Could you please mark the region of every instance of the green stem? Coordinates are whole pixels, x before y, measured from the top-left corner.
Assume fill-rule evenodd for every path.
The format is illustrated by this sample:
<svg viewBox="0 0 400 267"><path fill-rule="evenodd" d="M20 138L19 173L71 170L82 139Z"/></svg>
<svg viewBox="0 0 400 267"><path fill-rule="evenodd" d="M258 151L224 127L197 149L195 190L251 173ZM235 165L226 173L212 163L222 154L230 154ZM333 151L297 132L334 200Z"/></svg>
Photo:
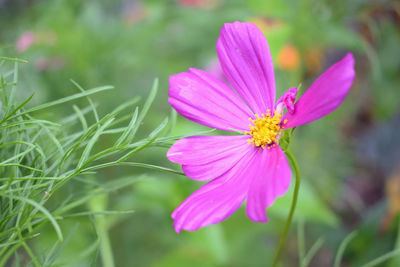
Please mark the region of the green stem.
<svg viewBox="0 0 400 267"><path fill-rule="evenodd" d="M100 215L96 220L96 226L100 240L100 249L103 266L108 267L113 267L115 266L114 261L111 244L108 231L108 227L107 227L104 215Z"/></svg>
<svg viewBox="0 0 400 267"><path fill-rule="evenodd" d="M115 265L114 260L111 243L109 236L109 223L104 215L100 215L95 217L95 225L96 229L100 242L100 253L102 261L104 267L114 267ZM99 195L89 201L89 205L91 212L95 212L104 210L107 206L108 200L108 195Z"/></svg>
<svg viewBox="0 0 400 267"><path fill-rule="evenodd" d="M286 242L287 237L291 224L294 212L295 211L297 202L300 185L300 173L298 165L292 153L288 150L284 152L288 158L289 158L293 166L295 173L295 177L296 177L294 190L292 202L289 214L286 221L283 232L282 236L281 236L278 248L273 264L273 266L277 266L279 260Z"/></svg>

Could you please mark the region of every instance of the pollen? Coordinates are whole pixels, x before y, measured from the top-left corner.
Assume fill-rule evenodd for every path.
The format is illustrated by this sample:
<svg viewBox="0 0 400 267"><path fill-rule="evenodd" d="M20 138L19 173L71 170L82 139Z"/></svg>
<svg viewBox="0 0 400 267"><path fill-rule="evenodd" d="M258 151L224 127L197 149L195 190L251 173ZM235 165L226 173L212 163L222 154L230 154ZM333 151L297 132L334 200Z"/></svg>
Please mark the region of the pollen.
<svg viewBox="0 0 400 267"><path fill-rule="evenodd" d="M249 118L253 125L249 124L250 131L244 133L253 136L247 141L254 146L265 148L265 147L269 148L274 146L277 140L277 136L279 135L280 129L281 119L281 115L276 110L272 117L269 109L266 114L262 114L261 117L255 113L256 119Z"/></svg>

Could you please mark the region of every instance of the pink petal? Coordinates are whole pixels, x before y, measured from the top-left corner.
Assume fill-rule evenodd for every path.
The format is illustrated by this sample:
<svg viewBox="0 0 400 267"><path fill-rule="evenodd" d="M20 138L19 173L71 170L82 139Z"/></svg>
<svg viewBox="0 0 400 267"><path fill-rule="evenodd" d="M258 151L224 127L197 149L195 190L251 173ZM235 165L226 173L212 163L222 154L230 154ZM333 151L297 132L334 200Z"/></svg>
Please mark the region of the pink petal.
<svg viewBox="0 0 400 267"><path fill-rule="evenodd" d="M247 216L252 220L256 222L265 222L268 220L266 214L266 208L272 205L276 198L285 194L290 187L291 171L284 153L279 146L277 146L270 149L264 149L261 157L258 158L258 172L254 172L251 177L252 181L249 190L247 198L246 209Z"/></svg>
<svg viewBox="0 0 400 267"><path fill-rule="evenodd" d="M234 91L217 79L204 71L195 69L189 69L189 72L180 73L170 77L169 82L170 86L169 93L169 102L180 114L189 119L198 123L218 129L230 131L233 129L244 131L248 131L248 119L252 114L250 110L246 105Z"/></svg>
<svg viewBox="0 0 400 267"><path fill-rule="evenodd" d="M274 76L273 63L268 43L262 32L253 24L249 22L243 23L239 22L235 22L230 24L226 23L221 30L219 38L217 42L217 53L223 70L229 82L246 103L251 107L254 112L259 114L266 113L267 109L272 109L275 101L275 80Z"/></svg>
<svg viewBox="0 0 400 267"><path fill-rule="evenodd" d="M182 168L185 174L192 179L203 181L210 180L223 174L239 161L244 156L248 149L249 145L247 141L250 136L242 135L237 136L194 136L178 140L168 151L167 156L171 161L179 163L183 165Z"/></svg>
<svg viewBox="0 0 400 267"><path fill-rule="evenodd" d="M343 102L355 78L354 63L353 54L349 53L346 56L332 66L317 79L313 84L295 104L295 111L292 113L288 112L282 119L287 121L283 128L292 128L318 119L332 112Z"/></svg>
<svg viewBox="0 0 400 267"><path fill-rule="evenodd" d="M275 107L275 110L282 114L284 108L286 108L289 113L293 113L294 111L294 103L296 99L297 93L297 87L293 87L286 91L278 100Z"/></svg>
<svg viewBox="0 0 400 267"><path fill-rule="evenodd" d="M174 228L178 234L181 230L194 231L201 227L207 226L213 224L219 223L229 217L239 207L246 197L249 184L248 176L253 174L260 166L254 165L261 154L261 150L248 146L248 151L244 155L243 159L226 173L206 184L186 199L172 214L174 221Z"/></svg>

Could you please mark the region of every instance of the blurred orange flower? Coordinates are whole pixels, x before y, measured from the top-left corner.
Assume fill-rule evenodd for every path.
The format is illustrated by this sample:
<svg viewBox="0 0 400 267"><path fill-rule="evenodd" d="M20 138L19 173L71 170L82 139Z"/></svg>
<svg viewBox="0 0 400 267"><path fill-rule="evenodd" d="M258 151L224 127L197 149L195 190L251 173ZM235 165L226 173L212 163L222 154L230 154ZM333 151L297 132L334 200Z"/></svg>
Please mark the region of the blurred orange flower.
<svg viewBox="0 0 400 267"><path fill-rule="evenodd" d="M300 55L296 47L290 44L286 44L286 45L282 47L278 54L277 63L278 61L278 67L284 70L294 70L298 68L300 64Z"/></svg>
<svg viewBox="0 0 400 267"><path fill-rule="evenodd" d="M393 222L396 217L400 212L400 166L399 164L387 181L385 187L385 192L387 199L388 204L387 213L382 222L381 227L381 231L387 231Z"/></svg>
<svg viewBox="0 0 400 267"><path fill-rule="evenodd" d="M275 19L259 17L256 17L250 20L250 22L251 22L257 26L258 28L264 32L266 32L266 31L278 28L284 25L284 24L282 21Z"/></svg>
<svg viewBox="0 0 400 267"><path fill-rule="evenodd" d="M323 52L322 53L321 49L317 48L313 47L315 48L310 49L305 52L305 61L306 67L308 72L313 73L318 73L322 70Z"/></svg>

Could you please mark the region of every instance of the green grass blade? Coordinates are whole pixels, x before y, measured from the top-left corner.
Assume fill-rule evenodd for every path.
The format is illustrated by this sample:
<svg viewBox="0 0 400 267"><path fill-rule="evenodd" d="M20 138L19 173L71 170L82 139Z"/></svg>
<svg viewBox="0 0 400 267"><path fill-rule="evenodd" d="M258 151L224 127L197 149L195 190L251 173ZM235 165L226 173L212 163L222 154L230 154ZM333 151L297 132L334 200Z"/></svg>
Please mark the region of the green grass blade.
<svg viewBox="0 0 400 267"><path fill-rule="evenodd" d="M388 260L392 258L400 255L400 249L398 249L389 252L375 259L368 263L361 266L362 267L372 267L377 266Z"/></svg>
<svg viewBox="0 0 400 267"><path fill-rule="evenodd" d="M324 242L325 241L321 238L319 238L313 245L305 256L302 262L301 266L308 266L315 255L322 246Z"/></svg>
<svg viewBox="0 0 400 267"><path fill-rule="evenodd" d="M353 231L342 241L340 245L334 260L334 267L340 267L340 263L341 263L344 252L347 246L352 240L354 238L355 238L358 232L357 231Z"/></svg>

